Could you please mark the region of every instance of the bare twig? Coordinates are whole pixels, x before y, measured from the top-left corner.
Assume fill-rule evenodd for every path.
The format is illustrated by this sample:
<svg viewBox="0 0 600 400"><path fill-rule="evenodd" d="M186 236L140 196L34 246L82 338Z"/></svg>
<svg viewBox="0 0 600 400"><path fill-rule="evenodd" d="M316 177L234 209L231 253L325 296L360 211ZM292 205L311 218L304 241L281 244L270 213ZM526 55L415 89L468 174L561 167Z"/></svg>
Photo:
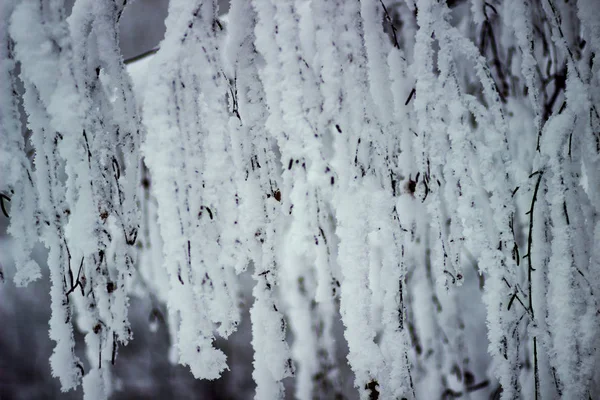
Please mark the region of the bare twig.
<svg viewBox="0 0 600 400"><path fill-rule="evenodd" d="M385 5L383 1L384 0L380 0L380 2L383 8L385 16L391 28L392 32L394 46L398 49L400 49L400 47L397 38L396 29Z"/></svg>
<svg viewBox="0 0 600 400"><path fill-rule="evenodd" d="M534 209L537 196L543 175L543 171L541 170L529 175L531 177L537 174L538 178L535 186L529 213L528 255L528 289L529 311L532 321L534 321L534 314L532 288L532 272L536 270L532 266L532 259L531 255L533 238L532 234L533 232L533 227ZM538 400L540 383L539 378L539 369L537 357L537 337L533 336L534 352L534 371L535 399Z"/></svg>
<svg viewBox="0 0 600 400"><path fill-rule="evenodd" d="M9 217L9 215L5 207L4 200L8 201L9 202L11 201L10 197L2 193L0 193L0 206L3 213L8 219Z"/></svg>
<svg viewBox="0 0 600 400"><path fill-rule="evenodd" d="M159 49L159 47L156 47L152 49L135 56L125 60L124 62L126 65L138 61L155 54Z"/></svg>

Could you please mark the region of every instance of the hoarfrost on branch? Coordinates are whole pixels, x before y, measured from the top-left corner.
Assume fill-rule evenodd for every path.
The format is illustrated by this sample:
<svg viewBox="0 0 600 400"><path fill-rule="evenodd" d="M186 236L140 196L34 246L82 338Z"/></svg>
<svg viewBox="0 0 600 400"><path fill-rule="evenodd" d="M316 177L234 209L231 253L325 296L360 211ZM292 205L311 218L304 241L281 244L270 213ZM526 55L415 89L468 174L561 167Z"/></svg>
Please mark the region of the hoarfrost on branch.
<svg viewBox="0 0 600 400"><path fill-rule="evenodd" d="M164 41L151 59L127 66L120 53L118 24L127 1L77 0L69 14L62 0L5 0L0 7L0 170L0 200L15 244L16 284L22 286L43 276L31 253L38 240L47 247L51 286L50 338L56 343L50 363L65 392L83 384L85 399L106 399L113 390L110 368L132 336L127 313L133 286L167 306L173 360L188 366L197 379L217 379L228 366L225 353L214 344L217 336L227 338L240 324L240 275L253 276L251 317L256 399L285 398L283 379L294 376L297 399L345 397L334 324L341 317L355 387L361 399L448 398L487 395L510 399L597 398L600 394L600 173L600 9L594 0L491 1L377 0L232 0L225 20L214 1L171 0ZM75 356L75 329L85 333L87 361Z"/></svg>

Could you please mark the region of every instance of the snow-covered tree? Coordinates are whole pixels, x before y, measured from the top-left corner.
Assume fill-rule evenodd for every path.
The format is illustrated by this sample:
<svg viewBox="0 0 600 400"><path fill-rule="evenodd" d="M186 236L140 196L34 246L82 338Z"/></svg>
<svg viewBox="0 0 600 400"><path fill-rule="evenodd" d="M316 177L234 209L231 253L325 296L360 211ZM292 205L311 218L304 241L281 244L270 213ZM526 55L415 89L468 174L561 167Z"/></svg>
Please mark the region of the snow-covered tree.
<svg viewBox="0 0 600 400"><path fill-rule="evenodd" d="M14 244L17 286L39 279L42 269L30 256L38 240L47 247L51 286L50 338L56 343L50 366L65 392L82 384L86 399L105 399L111 394L111 365L117 362L118 349L132 338L128 315L129 295L149 296L167 306L173 361L187 365L197 379L217 379L228 366L224 352L215 345L216 336L227 338L240 323L241 276L253 274L251 317L256 399L284 398L283 379L294 376L296 398L346 398L343 381L352 378L361 399L495 398L510 399L591 399L600 397L600 8L595 0L481 0L459 1L421 0L232 0L226 19L219 16L216 0L170 0L165 39L152 57L127 68L119 49L118 24L127 0L77 0L69 13L63 0L4 0L0 6L0 196ZM352 377L342 374L335 342L346 341ZM85 333L87 360L75 356L74 329ZM340 318L344 326L343 339L333 327Z"/></svg>

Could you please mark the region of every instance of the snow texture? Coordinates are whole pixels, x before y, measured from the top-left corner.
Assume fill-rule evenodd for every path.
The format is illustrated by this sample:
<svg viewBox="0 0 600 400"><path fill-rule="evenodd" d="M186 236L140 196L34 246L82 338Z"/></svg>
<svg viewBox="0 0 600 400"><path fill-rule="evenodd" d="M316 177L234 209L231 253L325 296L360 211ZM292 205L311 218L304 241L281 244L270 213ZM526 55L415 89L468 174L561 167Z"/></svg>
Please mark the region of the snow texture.
<svg viewBox="0 0 600 400"><path fill-rule="evenodd" d="M579 399L600 397L599 249L600 231L600 10L595 1L440 1L232 0L227 16L220 15L216 1L171 0L164 39L155 54L126 66L119 49L118 26L126 1L77 0L68 16L61 0L5 0L0 7L0 196L15 245L16 285L25 285L41 277L41 269L30 256L38 240L47 246L51 285L50 338L56 343L50 364L64 391L83 385L85 399L106 399L113 389L110 367L132 335L128 320L129 295L149 295L153 306L167 305L172 361L187 365L196 379L218 379L228 367L225 352L214 345L217 337L228 338L240 325L240 277L253 275L251 317L256 399L284 399L284 379L294 377L296 399L341 398L346 395L336 341L347 342L347 358L360 399L470 398ZM75 356L74 328L85 333L87 362ZM333 328L339 318L344 326L343 339Z"/></svg>

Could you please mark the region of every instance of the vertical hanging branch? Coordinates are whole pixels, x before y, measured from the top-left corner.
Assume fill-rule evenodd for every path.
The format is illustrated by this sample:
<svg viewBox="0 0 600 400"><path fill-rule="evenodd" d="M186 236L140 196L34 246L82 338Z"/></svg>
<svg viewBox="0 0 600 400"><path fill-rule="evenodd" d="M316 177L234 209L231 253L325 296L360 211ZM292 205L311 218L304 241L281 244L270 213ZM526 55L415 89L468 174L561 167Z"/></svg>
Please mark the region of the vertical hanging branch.
<svg viewBox="0 0 600 400"><path fill-rule="evenodd" d="M532 257L533 234L534 222L534 209L543 175L544 171L537 171L529 177L533 177L537 174L537 180L535 185L530 208L527 214L529 215L529 229L527 243L527 253L526 255L528 263L527 273L528 287L528 310L531 322L535 324L535 315L533 301L534 296L533 291L533 284L532 273L536 270L533 268ZM534 394L536 400L540 397L540 374L538 362L537 341L537 336L533 335L533 352L534 384Z"/></svg>
<svg viewBox="0 0 600 400"><path fill-rule="evenodd" d="M377 381L381 387L377 389L382 397L412 397L416 395L411 373L411 365L408 359L410 337L408 330L398 329L398 317L402 322L404 311L402 300L402 287L396 284L405 280L407 272L402 246L410 240L402 222L413 218L406 216L412 212L406 203L399 214L396 199L400 194L399 177L413 169L413 156L401 153L410 147L412 137L406 141L410 128L406 124L405 98L401 95L411 83L407 75L406 58L398 43L395 27L392 26L392 41L385 35L382 23L384 17L392 24L388 8L381 2L362 2L361 9L364 42L367 58L366 62L368 74L370 98L367 102L367 116L381 133L372 135L369 139L373 146L371 161L382 190L367 189L372 193L371 211L368 215L370 266L369 279L373 297L373 307L382 314L373 313L374 321L382 338L378 344L383 356L386 373L378 374ZM400 130L405 132L401 140L396 133Z"/></svg>
<svg viewBox="0 0 600 400"><path fill-rule="evenodd" d="M54 111L53 122L65 135L59 152L66 161L67 181L67 198L73 211L65 230L67 242L73 254L84 256L85 298L76 298L76 303L84 317L80 318L82 330L86 331L89 345L98 349L98 356L90 359L93 368L83 381L85 392L96 391L107 396L110 389L108 368L114 360L113 354L118 342L126 344L131 336L127 315L128 299L125 290L125 280L132 275L133 259L133 246L137 238L138 226L137 195L140 123L128 76L124 70L118 46L117 22L121 11L115 3L87 3L83 0L75 3L68 26L78 36L69 41L64 53L61 81L62 89L70 91L70 96L79 100L78 107L64 106L55 102L49 106ZM107 93L117 93L112 102Z"/></svg>
<svg viewBox="0 0 600 400"><path fill-rule="evenodd" d="M475 106L466 96L466 104L481 124L485 121L494 128L494 132L476 145L479 150L476 154L480 159L483 188L490 193L489 204L494 213L493 237L487 240L485 233L478 244L482 250L480 264L491 275L486 284L486 294L484 298L488 304L489 336L492 348L498 348L497 370L505 392L509 397L518 391L518 371L514 366L518 361L519 337L510 343L503 332L507 332L514 318L514 310L507 309L499 299L509 294L501 281L508 279L514 284L514 261L510 253L514 247L514 239L510 225L511 216L514 212L509 191L510 183L506 165L509 155L505 120L500 99L488 67L477 51L472 42L465 38L443 18L437 17L437 13L444 15L443 9L438 9L424 1L419 7L419 20L423 36L417 33L417 44L430 50L414 60L423 64L417 79L417 95L415 103L418 112L424 113L420 136L425 136L428 129L427 122L433 120L425 115L437 116L426 107L433 91L431 83L437 81L432 73L431 57L432 21L436 22L435 36L440 40L443 49L450 47L456 52L466 55L469 60L474 63L477 75L483 87L489 110L482 111L479 105ZM466 181L463 175L464 166L458 164L453 170L460 175L455 178L459 196ZM444 58L443 50L438 60L442 80L450 64ZM437 171L436 165L439 161L434 152L431 157L425 157L428 169L433 161L432 171ZM418 139L424 148L436 142L436 138ZM451 118L458 122L462 119L460 110L451 110ZM467 204L475 205L474 198L465 202L459 199L459 208ZM482 224L471 217L469 224ZM445 115L439 121L446 125ZM421 86L419 82L427 86L420 91ZM456 135L454 128L450 134ZM438 107L433 108L439 114ZM493 153L486 149L494 149ZM459 159L466 155L458 155ZM480 226L477 230L485 230Z"/></svg>
<svg viewBox="0 0 600 400"><path fill-rule="evenodd" d="M508 22L512 28L519 48L523 58L521 65L521 70L526 82L529 99L535 115L533 123L537 134L536 150L540 151L540 143L542 132L542 125L545 121L542 120L542 105L540 99L540 91L538 83L537 62L534 56L534 43L533 30L531 18L531 8L533 7L526 2L521 0L512 0L504 4L503 15L504 21Z"/></svg>
<svg viewBox="0 0 600 400"><path fill-rule="evenodd" d="M209 300L211 321L219 325L218 331L221 336L226 337L236 329L239 321L239 312L237 304L237 287L235 268L241 255L229 255L230 249L225 247L231 241L228 230L235 224L238 201L234 198L237 190L234 184L235 172L232 160L233 152L230 134L227 128L230 119L229 106L226 95L229 91L229 83L224 73L220 56L223 37L217 18L217 2L203 2L193 21L190 40L195 42L189 46L197 46L198 56L189 60L202 67L203 73L194 78L193 85L197 85L198 91L202 96L191 110L186 112L185 102L182 106L182 119L197 110L196 125L205 127L203 164L196 164L192 156L189 173L188 180L193 183L197 175L196 171L202 171L202 182L201 193L198 197L190 193L189 201L193 209L200 209L203 214L199 221L201 226L192 230L194 236L192 250L204 265L212 283ZM182 90L184 101L188 104L193 104L194 99L187 96L188 90ZM196 241L200 236L212 245L206 246ZM189 130L190 142L194 142L194 130Z"/></svg>
<svg viewBox="0 0 600 400"><path fill-rule="evenodd" d="M387 59L391 46L384 33L382 24L384 9L383 2L368 1L366 2L361 2L361 15L363 27L363 34L366 53L367 57L366 62L368 68L369 86L370 93L376 106L374 108L377 119L385 129L390 124L393 113L393 98L389 83L389 78L390 74Z"/></svg>
<svg viewBox="0 0 600 400"><path fill-rule="evenodd" d="M415 136L413 112L410 102L415 94L413 78L406 59L409 49L405 47L406 53L392 49L388 58L391 87L394 98L394 124L390 136L396 140L387 142L386 168L390 175L390 190L394 203L392 215L390 219L393 244L387 252L391 275L398 274L398 287L394 289L394 279L386 280L388 287L386 295L388 300L384 302L384 313L388 314L386 337L394 342L387 346L393 346L393 350L388 347L383 350L384 354L389 354L389 363L394 372L390 374L394 387L404 391L406 398L417 398L418 388L414 378L422 376L419 372L422 350L421 342L415 327L414 305L411 296L413 282L409 277L411 272L424 267L418 254L425 249L419 244L421 237L416 233L424 221L417 216L424 214L423 205L413 197L419 177L413 152L406 149L412 149ZM410 30L403 23L403 43L408 44L412 39ZM394 328L392 304L396 306L398 326ZM399 266L394 269L393 264L399 262ZM408 180L400 180L408 174ZM409 392L405 388L408 381ZM397 343L404 343L404 348ZM389 300L392 295L395 301ZM411 178L416 175L415 182ZM396 382L402 383L396 387Z"/></svg>
<svg viewBox="0 0 600 400"><path fill-rule="evenodd" d="M565 88L566 107L547 123L547 132L550 137L542 152L548 155L549 168L552 172L548 193L553 229L552 253L549 264L549 290L548 295L549 327L553 334L555 356L550 359L559 380L564 386L562 391L566 397L584 397L589 394L586 384L591 378L591 371L587 366L596 357L593 343L598 339L589 339L598 334L598 326L594 323L590 324L589 319L597 308L598 298L593 294L595 287L590 284L587 277L590 266L586 248L593 243L594 234L591 229L573 228L585 226L594 219L587 196L597 208L597 197L594 189L586 193L580 189L581 161L592 159L594 138L586 126L583 130L579 121L591 121L598 113L595 103L590 100L591 82L584 77L591 65L579 61L580 52L574 52L573 38L565 34L564 27L571 23L570 17L574 15L573 5L566 5L559 10L554 1L549 0L544 9L553 26L553 41L567 58L567 76ZM575 375L568 365L587 365ZM566 346L558 346L560 338L567 334L570 340ZM557 304L555 296L565 296L567 303ZM579 143L587 143L587 149L582 151ZM584 131L587 135L576 140ZM567 331L563 324L570 327Z"/></svg>
<svg viewBox="0 0 600 400"><path fill-rule="evenodd" d="M16 269L15 282L18 286L25 286L41 277L41 271L39 266L30 256L38 234L38 229L36 225L36 215L39 219L38 208L38 197L35 187L34 175L25 151L25 145L20 117L16 70L17 64L14 48L14 40L9 33L10 21L16 2L12 1L5 1L0 8L0 80L3 84L0 89L0 128L3 134L0 144L0 170L4 171L0 187L2 212L6 218L10 218L7 210L9 201L12 209L8 232L13 236L15 249L14 253Z"/></svg>
<svg viewBox="0 0 600 400"><path fill-rule="evenodd" d="M292 330L295 335L295 343L292 350L297 366L297 397L306 399L311 398L321 391L335 389L327 374L316 380L319 370L330 363L334 356L334 349L327 330L332 326L332 290L337 290L333 285L330 261L327 256L327 244L322 227L328 223L328 211L326 195L331 192L331 186L335 184L335 173L328 165L325 147L333 132L321 124L327 124L322 115L323 101L319 88L318 71L312 61L315 56L312 52L315 39L311 28L316 22L312 14L291 2L277 3L275 17L278 28L275 43L283 50L278 53L278 62L285 74L280 84L282 96L282 120L288 128L289 138L279 142L283 159L298 160L298 165L288 164L288 170L283 173L284 190L294 207L289 224L289 232L282 245L290 249L281 261L282 271L286 276L281 280L283 290L289 293L287 300ZM306 352L307 347L313 348L313 352ZM324 291L328 293L324 296L320 294Z"/></svg>
<svg viewBox="0 0 600 400"><path fill-rule="evenodd" d="M234 69L239 97L239 111L243 122L242 129L247 129L250 138L238 137L233 144L241 147L242 160L250 160L250 168L246 165L245 184L238 188L241 202L239 225L247 231L246 242L255 267L253 276L256 281L253 291L255 300L250 312L252 323L253 336L252 345L255 351L253 376L257 386L257 398L283 398L282 378L294 375L294 366L286 340L287 326L281 308L281 302L277 295L277 289L280 285L281 266L276 257L277 236L281 235L281 207L292 209L282 193L290 193L277 176L275 156L271 149L280 132L267 129L272 122L282 117L274 97L279 95L263 76L258 80L259 71L256 67L257 50L262 51L265 44L273 40L269 33L274 23L274 6L264 3L235 2L232 6L231 13L247 23L231 30L228 39L230 47L228 59ZM278 63L273 63L273 53L263 54L267 62L264 68L275 68ZM271 109L270 121L266 121L268 103ZM262 23L265 13L271 16ZM256 37L256 49L252 43ZM234 47L238 42L241 49ZM253 182L258 187L250 187Z"/></svg>
<svg viewBox="0 0 600 400"><path fill-rule="evenodd" d="M318 355L301 349L303 341L312 342L316 351L321 339L312 328L311 323L324 317L320 312L321 306L310 306L313 295L312 258L324 243L319 244L319 216L320 186L324 186L323 171L327 170L321 147L321 137L328 133L320 131L320 117L317 106L320 101L315 72L309 63L312 57L309 51L312 39L298 40L298 36L306 26L311 26L311 15L301 14L292 2L278 3L274 6L265 2L255 2L259 22L256 29L257 47L271 68L282 71L281 80L272 81L272 76L261 75L267 96L267 104L271 105L280 99L280 104L271 109L272 120L266 122L268 130L277 139L283 160L289 160L288 169L283 172L283 184L281 191L286 195L281 199L285 210L289 207L289 234L282 239L282 244L294 242L294 247L305 251L294 252L280 261L282 270L288 277L280 280L283 290L291 294L288 299L293 331L298 338L292 352L297 361L299 382L297 395L301 398L310 398L314 396L315 384L313 378L318 372ZM317 269L326 269L326 267L317 254ZM270 123L277 120L283 122L279 126ZM285 132L281 132L282 126L286 126ZM312 256L306 259L303 253ZM303 282L303 288L299 286L298 282ZM330 352L331 348L322 350Z"/></svg>
<svg viewBox="0 0 600 400"><path fill-rule="evenodd" d="M74 343L72 323L72 306L65 294L69 289L67 285L67 273L70 263L70 253L65 239L66 235L64 230L70 211L66 201L64 186L60 178L63 165L58 148L64 136L53 126L51 116L48 110L51 100L57 90L62 89L55 78L60 75L62 59L61 48L55 47L47 54L42 54L37 50L43 47L43 43L64 43L66 30L59 29L52 31L52 35L41 29L46 23L65 28L65 16L61 7L43 12L42 2L37 3L20 3L14 10L10 23L10 34L15 43L14 50L15 59L21 62L21 79L25 85L24 106L28 113L28 126L32 133L32 142L37 152L34 160L40 212L35 214L41 238L49 250L48 260L51 284L51 301L50 338L57 342L50 360L52 375L59 378L62 389L66 391L77 387L83 374L83 367L74 353ZM31 30L21 21L29 21L39 29ZM35 67L39 62L44 62L45 68L41 70ZM17 214L17 208L13 208L13 212Z"/></svg>
<svg viewBox="0 0 600 400"><path fill-rule="evenodd" d="M548 318L540 318L548 314L548 304L547 300L549 281L548 263L552 252L550 215L549 206L547 199L547 169L540 180L541 171L530 178L534 189L539 179L539 185L534 203L532 195L527 197L529 205L534 204L532 211L528 216L533 225L528 231L527 242L532 237L530 249L530 253L522 257L529 259L522 264L531 269L531 290L527 284L527 294L532 296L531 307L535 320L530 318L527 329L528 333L528 344L533 342L533 349L529 344L530 358L533 362L533 383L530 376L526 377L528 384L523 388L533 397L537 396L542 399L559 395L560 390L555 372L550 362L552 357L546 350L552 346L550 322ZM531 267L528 265L531 258Z"/></svg>
<svg viewBox="0 0 600 400"><path fill-rule="evenodd" d="M557 376L564 386L561 391L565 395L576 396L584 396L582 385L570 385L565 382L575 382L579 379L573 375L572 365L581 362L581 353L574 347L578 346L577 312L574 304L575 296L573 292L575 286L574 281L577 266L573 256L573 232L567 221L567 216L564 212L563 205L567 197L566 192L569 183L564 174L566 161L564 157L565 130L563 126L554 125L560 120L573 122L572 117L565 114L557 117L546 126L547 141L542 146L542 152L549 154L549 169L551 174L548 180L548 189L547 198L550 208L550 215L552 222L552 251L548 265L549 286L547 295L548 309L548 327L552 336L552 347L557 354L550 358L550 363L556 370ZM558 297L565 300L557 302Z"/></svg>
<svg viewBox="0 0 600 400"><path fill-rule="evenodd" d="M334 153L332 164L337 174L332 199L338 225L335 232L339 240L337 263L340 267L340 312L346 328L345 334L349 347L348 359L355 374L355 386L364 397L390 396L399 389L395 386L385 386L390 378L381 349L375 341L381 322L378 313L382 292L374 292L381 265L376 257L369 260L369 232L377 230L370 217L370 195L380 189L374 177L383 173L377 168L383 160L376 157L379 130L378 115L369 92L369 80L363 34L367 28L362 22L359 4L343 2L331 23L334 30L335 51L330 53L323 47L321 56L328 66L323 90L335 90L325 97L327 106L340 110L331 117L336 119L333 133ZM371 30L368 34L377 36L378 30ZM382 49L377 46L372 49L378 53ZM335 70L340 70L341 74L332 76ZM336 90L337 81L342 86ZM391 104L386 104L386 109L391 108ZM392 117L388 113L387 121ZM382 212L388 211L387 206Z"/></svg>
<svg viewBox="0 0 600 400"><path fill-rule="evenodd" d="M531 207L527 213L529 216L529 229L527 245L527 254L523 257L528 259L528 295L529 303L528 307L532 319L534 319L533 301L532 290L532 274L535 270L533 267L531 256L532 252L534 219L534 210L535 204L537 200L538 193L543 176L544 171L537 171L530 175L530 178L537 176L537 180L534 187L534 190L531 202Z"/></svg>
<svg viewBox="0 0 600 400"><path fill-rule="evenodd" d="M413 145L413 154L418 154L418 171L410 189L414 188L415 197L423 203L422 207L430 220L418 217L418 229L421 240L425 240L425 257L421 258L425 272L415 271L414 279L424 282L414 282L414 308L428 307L432 312L427 321L416 316L416 330L426 353L432 350L436 356L428 359L425 355L422 360L429 370L427 387L433 385L436 378L444 383L457 368L454 353L462 341L457 317L456 296L453 292L454 285L461 283L460 254L462 246L459 221L465 221L453 213L461 211L460 197L461 185L467 186L468 182L461 182L464 166L468 164L468 154L460 152L467 146L460 141L465 127L461 125L460 101L454 99L460 95L460 88L453 80L455 73L446 45L445 30L447 24L443 7L432 2L420 2L416 22L420 25L416 37L414 65L416 78L415 97L409 106L413 106L416 115L418 136L411 138ZM435 39L440 43L440 49L437 53L437 76L433 63ZM446 389L438 383L432 390L443 394ZM445 206L451 210L448 216L444 216ZM418 290L431 294L429 299ZM446 104L457 104L447 108ZM442 335L445 340L437 340Z"/></svg>
<svg viewBox="0 0 600 400"><path fill-rule="evenodd" d="M171 4L164 44L156 54L154 68L144 110L150 129L146 146L146 158L155 183L155 192L159 206L158 215L164 242L164 255L171 282L170 303L181 315L181 325L177 335L181 363L189 365L195 376L215 380L226 366L224 353L213 347L215 324L221 336L227 336L235 329L239 316L235 299L234 262L229 263L230 257L222 254L222 240L229 244L229 239L222 236L223 223L236 204L229 150L231 149L226 130L228 119L226 98L227 84L219 63L219 34L215 23L217 5L213 2L184 2ZM161 114L166 107L168 118L162 118ZM178 301L180 295L185 297L185 301ZM173 167L165 170L165 163Z"/></svg>
<svg viewBox="0 0 600 400"><path fill-rule="evenodd" d="M232 5L233 16L243 14L240 18L250 23L239 26L239 31L233 27L228 39L230 44L240 43L251 47L233 57L230 52L237 51L236 47L227 48L228 60L238 60L230 65L237 68L234 73L236 77L239 97L239 110L243 124L250 134L249 142L244 145L240 138L234 142L234 151L239 151L237 146L242 146L243 156L250 158L250 168L246 165L244 190L239 192L242 209L248 211L240 220L240 226L247 231L246 241L255 267L253 276L256 281L253 291L254 303L250 311L253 334L252 345L255 351L253 377L257 385L256 398L281 398L285 395L281 379L294 375L294 367L286 338L287 330L277 289L280 284L280 264L276 257L276 250L283 227L281 223L281 207L291 211L291 206L287 201L288 188L278 180L275 156L271 150L274 142L286 135L282 130L279 94L276 85L271 84L271 79L279 79L277 56L273 51L275 23L275 7L267 1L257 1L243 5L236 2ZM260 52L266 62L260 72L254 61L257 56L256 51ZM256 188L251 187L252 182L256 184ZM253 45L249 38L255 39ZM269 106L270 116L266 113Z"/></svg>
<svg viewBox="0 0 600 400"><path fill-rule="evenodd" d="M434 229L435 243L433 250L434 261L433 266L436 270L435 280L441 282L447 287L451 282L456 283L451 277L459 274L457 265L452 263L446 230L443 225L442 216L441 180L445 179L442 174L446 163L445 157L449 150L449 145L445 131L443 110L433 105L443 101L443 95L438 88L444 88L445 73L438 78L433 73L433 37L439 38L444 35L444 29L434 29L433 24L448 24L443 18L443 11L439 6L425 2L419 8L423 11L421 16L417 20L420 26L417 36L417 45L420 49L414 51L425 52L415 58L415 65L419 67L416 76L416 96L414 104L417 117L419 136L413 141L414 151L420 154L419 171L422 180L416 183L416 194L426 206L428 212L431 216Z"/></svg>

